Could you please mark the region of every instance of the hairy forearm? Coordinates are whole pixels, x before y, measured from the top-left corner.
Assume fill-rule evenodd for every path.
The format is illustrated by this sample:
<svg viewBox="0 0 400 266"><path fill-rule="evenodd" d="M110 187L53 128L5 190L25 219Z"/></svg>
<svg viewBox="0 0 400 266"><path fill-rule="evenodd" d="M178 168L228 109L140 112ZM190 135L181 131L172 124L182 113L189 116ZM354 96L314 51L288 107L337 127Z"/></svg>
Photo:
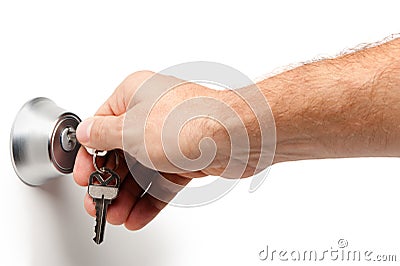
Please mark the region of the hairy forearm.
<svg viewBox="0 0 400 266"><path fill-rule="evenodd" d="M387 43L333 59L329 59L304 65L294 69L269 78L257 84L268 100L272 110L275 121L277 143L274 163L287 161L323 158L358 157L391 156L400 156L400 38Z"/></svg>

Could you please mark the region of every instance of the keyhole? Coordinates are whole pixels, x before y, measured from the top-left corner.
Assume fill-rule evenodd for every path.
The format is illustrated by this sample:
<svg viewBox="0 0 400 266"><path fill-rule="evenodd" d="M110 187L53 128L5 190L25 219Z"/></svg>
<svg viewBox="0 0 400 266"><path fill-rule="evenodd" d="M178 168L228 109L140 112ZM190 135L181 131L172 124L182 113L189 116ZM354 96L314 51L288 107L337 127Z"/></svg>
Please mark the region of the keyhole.
<svg viewBox="0 0 400 266"><path fill-rule="evenodd" d="M67 152L74 150L74 147L75 149L77 143L76 136L76 130L72 127L66 127L61 133L60 137L61 139L61 145L63 150Z"/></svg>

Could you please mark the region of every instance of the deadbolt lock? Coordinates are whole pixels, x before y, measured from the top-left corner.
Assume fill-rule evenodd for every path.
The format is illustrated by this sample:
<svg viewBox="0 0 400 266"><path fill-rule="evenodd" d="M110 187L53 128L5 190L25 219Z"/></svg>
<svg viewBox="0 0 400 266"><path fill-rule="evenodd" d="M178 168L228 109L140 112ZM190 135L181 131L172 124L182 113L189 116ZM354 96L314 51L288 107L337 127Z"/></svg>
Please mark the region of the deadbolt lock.
<svg viewBox="0 0 400 266"><path fill-rule="evenodd" d="M21 108L16 117L11 132L10 148L11 150L11 158L15 171L21 180L30 185L40 185L53 178L72 173L76 156L80 146L76 139L76 128L81 121L78 116L59 107L52 101L47 98L36 98L29 101Z"/></svg>

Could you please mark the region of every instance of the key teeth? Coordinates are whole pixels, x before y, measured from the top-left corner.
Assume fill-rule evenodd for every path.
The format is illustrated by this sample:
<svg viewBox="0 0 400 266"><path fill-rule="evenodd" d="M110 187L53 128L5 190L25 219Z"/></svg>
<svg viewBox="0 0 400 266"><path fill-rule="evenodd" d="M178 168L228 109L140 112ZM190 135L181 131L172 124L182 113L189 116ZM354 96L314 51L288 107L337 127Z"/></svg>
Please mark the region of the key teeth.
<svg viewBox="0 0 400 266"><path fill-rule="evenodd" d="M101 239L97 239L97 237L96 235L93 239L94 242L98 245L99 245L103 242L102 241Z"/></svg>
<svg viewBox="0 0 400 266"><path fill-rule="evenodd" d="M95 231L95 235L93 239L94 242L99 245L100 244L102 243L103 239L101 238L101 234L99 237L97 234L98 230L97 227L100 226L98 222L96 220Z"/></svg>
<svg viewBox="0 0 400 266"><path fill-rule="evenodd" d="M97 218L98 216L99 218L100 210L101 212L100 207L97 206L97 203L96 206L96 215L94 231L95 233L95 237L93 239L94 242L99 245L100 244L102 243L101 235L99 236L98 237L98 232L100 232L99 228L98 227L102 226L101 225Z"/></svg>

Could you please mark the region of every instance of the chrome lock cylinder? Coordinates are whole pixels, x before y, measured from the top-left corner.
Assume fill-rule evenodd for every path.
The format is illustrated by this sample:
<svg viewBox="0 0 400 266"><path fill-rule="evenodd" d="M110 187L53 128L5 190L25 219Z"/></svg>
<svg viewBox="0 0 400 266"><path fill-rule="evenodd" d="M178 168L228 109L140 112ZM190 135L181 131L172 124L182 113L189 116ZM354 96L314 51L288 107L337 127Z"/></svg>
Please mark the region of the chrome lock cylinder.
<svg viewBox="0 0 400 266"><path fill-rule="evenodd" d="M11 131L10 142L11 158L15 171L21 180L26 184L35 186L43 184L49 180L63 175L72 173L76 156L81 144L77 142L75 131L78 125L81 121L78 116L59 107L50 99L41 97L33 99L25 104L20 110L16 117Z"/></svg>

